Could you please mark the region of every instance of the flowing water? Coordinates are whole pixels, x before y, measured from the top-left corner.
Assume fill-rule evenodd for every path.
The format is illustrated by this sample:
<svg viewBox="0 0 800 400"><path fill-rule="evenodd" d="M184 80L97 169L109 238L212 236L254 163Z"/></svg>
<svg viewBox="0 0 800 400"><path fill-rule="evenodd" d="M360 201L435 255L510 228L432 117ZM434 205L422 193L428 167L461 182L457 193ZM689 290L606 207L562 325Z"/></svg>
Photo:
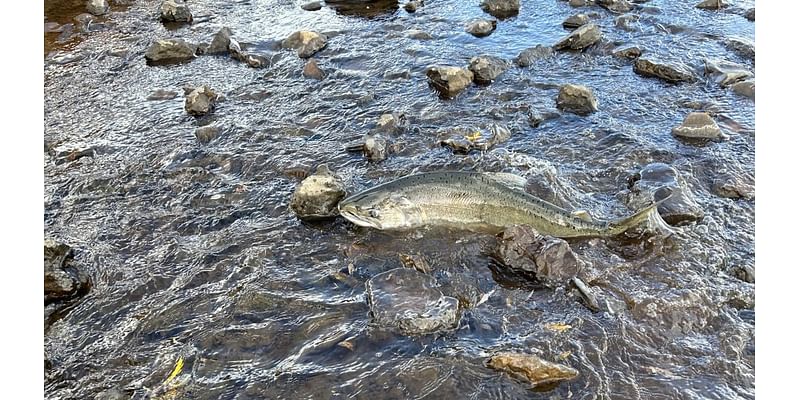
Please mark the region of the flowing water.
<svg viewBox="0 0 800 400"><path fill-rule="evenodd" d="M741 15L754 1L735 1L723 11L695 9L696 0L649 1L629 13L639 17L626 29L616 26L615 15L595 5L577 9L557 0L525 1L517 17L499 21L495 32L480 40L464 31L465 22L485 15L476 1L429 1L414 14L393 3L350 13L327 6L310 13L289 0L190 1L195 23L168 27L157 20L159 1L113 2L111 12L80 29L72 18L84 11L84 1L45 1L45 22L57 22L64 32L45 33L44 234L70 244L92 280L91 292L45 320L45 394L53 399L107 398L109 390L126 398L250 399L411 398L749 399L755 397L755 285L740 272L754 269L754 200L719 197L711 186L723 172L746 180L754 176L755 135L754 102L702 76L704 58L723 59L755 67L724 44L728 38L754 39L755 25ZM625 202L631 176L653 161L674 166L705 214L701 220L679 226L675 237L653 241L570 240L571 247L592 265L588 284L604 296L606 305L598 313L588 309L570 287L551 289L506 272L488 254L495 238L475 233L430 231L395 235L356 227L342 219L303 223L287 207L301 177L323 162L344 179L349 193L414 172L451 169L516 173L552 190L568 204L608 219L631 213ZM403 265L398 254L414 254L427 260L440 291L460 300L458 326L429 335L407 335L373 322L365 294L366 281L377 274ZM428 85L424 70L431 64L465 66L474 55L487 54L511 60L525 47L551 45L567 33L560 22L576 12L588 13L603 31L603 41L582 52L560 52L527 68L511 67L489 86L472 86L453 100L441 99ZM270 66L258 70L225 56L199 56L188 64L146 66L144 52L156 38L179 37L193 43L206 42L224 25L249 52L268 57ZM502 350L533 354L577 368L581 376L547 391L486 367L488 357ZM641 45L646 53L682 60L700 79L674 85L633 73L632 62L612 56L611 48L626 43ZM344 147L374 130L379 115L401 111L409 118L409 130L390 135L393 151L384 162L371 162ZM494 124L510 127L511 139L488 150L457 155L437 142L448 128ZM300 28L326 33L328 46L314 56L329 76L321 81L302 78L303 59L275 44ZM690 111L709 110L731 140L697 144L677 139L670 132ZM585 117L556 111L557 88L566 82L590 86L599 100L599 111ZM205 84L225 95L212 115L197 119L184 112L183 87ZM197 143L195 128L212 123L223 128L219 137L206 144ZM533 128L530 113L558 114ZM157 89L178 93L173 99L148 100ZM428 31L431 40L409 38L408 29ZM178 360L183 360L182 372L165 385ZM411 77L396 79L384 74L408 70Z"/></svg>

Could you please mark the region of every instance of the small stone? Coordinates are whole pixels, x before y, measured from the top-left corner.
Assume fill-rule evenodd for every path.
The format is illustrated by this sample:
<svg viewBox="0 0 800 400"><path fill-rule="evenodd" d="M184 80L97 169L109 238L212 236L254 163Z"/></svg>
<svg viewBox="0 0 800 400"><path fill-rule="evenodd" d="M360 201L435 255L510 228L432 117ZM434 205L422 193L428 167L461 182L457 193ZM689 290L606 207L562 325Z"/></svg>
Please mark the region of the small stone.
<svg viewBox="0 0 800 400"><path fill-rule="evenodd" d="M224 54L228 53L231 40L232 33L231 29L227 27L222 27L214 36L210 44L206 50L204 54Z"/></svg>
<svg viewBox="0 0 800 400"><path fill-rule="evenodd" d="M721 0L704 0L696 5L696 8L704 9L715 10L723 8L728 6Z"/></svg>
<svg viewBox="0 0 800 400"><path fill-rule="evenodd" d="M748 9L745 13L745 18L751 21L755 21L755 8L750 8L752 9Z"/></svg>
<svg viewBox="0 0 800 400"><path fill-rule="evenodd" d="M418 29L410 29L405 32L405 36L411 38L411 39L422 40L429 40L433 39L433 36L426 32Z"/></svg>
<svg viewBox="0 0 800 400"><path fill-rule="evenodd" d="M633 31L636 29L632 25L639 21L639 15L635 14L627 14L621 15L616 17L614 21L615 21L615 26L621 29L628 31Z"/></svg>
<svg viewBox="0 0 800 400"><path fill-rule="evenodd" d="M290 208L300 219L318 219L334 217L338 215L338 211L337 206L339 202L346 194L344 184L341 179L330 171L326 164L319 166L314 174L307 177L298 185L290 200Z"/></svg>
<svg viewBox="0 0 800 400"><path fill-rule="evenodd" d="M385 114L382 114L378 119L376 126L378 130L386 132L393 132L405 130L408 126L408 122L407 118L404 113L389 113Z"/></svg>
<svg viewBox="0 0 800 400"><path fill-rule="evenodd" d="M688 68L681 64L675 63L669 64L654 58L639 57L634 64L633 71L640 75L650 77L656 77L672 83L676 83L684 81L693 81L694 78Z"/></svg>
<svg viewBox="0 0 800 400"><path fill-rule="evenodd" d="M304 58L309 58L327 45L327 38L323 35L319 33L311 31L298 31L293 33L281 42L283 48L296 49L299 57Z"/></svg>
<svg viewBox="0 0 800 400"><path fill-rule="evenodd" d="M109 9L109 4L107 0L89 0L87 3L86 8L88 12L94 15L102 15L107 13Z"/></svg>
<svg viewBox="0 0 800 400"><path fill-rule="evenodd" d="M753 267L748 265L746 266L741 266L737 265L737 266L732 267L732 275L738 279L745 282L750 283L755 283L755 275Z"/></svg>
<svg viewBox="0 0 800 400"><path fill-rule="evenodd" d="M483 0L481 3L481 7L483 11L497 18L502 19L518 15L520 8L520 0Z"/></svg>
<svg viewBox="0 0 800 400"><path fill-rule="evenodd" d="M485 37L491 34L496 28L497 24L496 20L483 19L479 19L468 24L465 30L474 36L479 37Z"/></svg>
<svg viewBox="0 0 800 400"><path fill-rule="evenodd" d="M46 22L44 25L44 32L47 33L59 33L63 30L62 25L56 22Z"/></svg>
<svg viewBox="0 0 800 400"><path fill-rule="evenodd" d="M378 162L387 158L388 148L386 139L379 135L367 135L364 142L363 151L366 157L369 161Z"/></svg>
<svg viewBox="0 0 800 400"><path fill-rule="evenodd" d="M508 65L506 61L497 57L482 55L480 56L474 57L470 60L469 69L473 74L474 81L479 84L489 84L493 81L507 69Z"/></svg>
<svg viewBox="0 0 800 400"><path fill-rule="evenodd" d="M729 137L723 133L717 124L708 113L702 112L690 112L685 118L682 124L672 129L672 135L688 138L695 138L716 139L720 138L725 139Z"/></svg>
<svg viewBox="0 0 800 400"><path fill-rule="evenodd" d="M73 263L73 251L71 247L65 244L46 239L44 243L44 289L45 305L56 301L70 299L87 292L90 287L90 281L86 273Z"/></svg>
<svg viewBox="0 0 800 400"><path fill-rule="evenodd" d="M586 24L590 22L590 18L585 14L578 14L568 17L562 24L562 26L567 29L572 29L577 28Z"/></svg>
<svg viewBox="0 0 800 400"><path fill-rule="evenodd" d="M191 115L198 116L202 116L214 111L219 96L209 87L205 85L201 87L195 88L186 96L185 105L185 110Z"/></svg>
<svg viewBox="0 0 800 400"><path fill-rule="evenodd" d="M585 86L580 85L566 84L561 87L559 93L557 100L557 107L562 110L580 115L587 115L598 110L598 102L591 89Z"/></svg>
<svg viewBox="0 0 800 400"><path fill-rule="evenodd" d="M209 126L204 126L200 127L195 130L195 135L198 141L203 144L207 144L213 140L218 136L220 132L220 128L216 126L212 125L207 125Z"/></svg>
<svg viewBox="0 0 800 400"><path fill-rule="evenodd" d="M324 79L326 75L324 71L319 67L316 59L310 58L306 63L303 69L303 76L306 78L320 80Z"/></svg>
<svg viewBox="0 0 800 400"><path fill-rule="evenodd" d="M600 6L614 13L625 13L633 9L633 5L629 2L625 0L597 0L596 3Z"/></svg>
<svg viewBox="0 0 800 400"><path fill-rule="evenodd" d="M165 22L192 22L192 14L187 4L182 0L165 0L160 7L160 19Z"/></svg>
<svg viewBox="0 0 800 400"><path fill-rule="evenodd" d="M746 81L737 82L730 86L733 91L739 95L753 99L755 99L755 84L754 80L744 80Z"/></svg>
<svg viewBox="0 0 800 400"><path fill-rule="evenodd" d="M706 75L712 77L716 83L723 87L726 87L738 82L752 78L753 74L746 69L745 67L731 62L716 60L705 60L705 71Z"/></svg>
<svg viewBox="0 0 800 400"><path fill-rule="evenodd" d="M592 45L601 39L602 34L598 26L593 23L589 23L580 27L557 42L553 47L556 50L569 49L576 50L580 50Z"/></svg>
<svg viewBox="0 0 800 400"><path fill-rule="evenodd" d="M148 49L145 55L148 65L172 64L190 61L195 58L196 47L188 43L182 39L161 39L154 42Z"/></svg>
<svg viewBox="0 0 800 400"><path fill-rule="evenodd" d="M416 12L418 8L422 6L423 5L423 1L419 0L412 0L407 2L404 6L404 8L407 12L412 13Z"/></svg>
<svg viewBox="0 0 800 400"><path fill-rule="evenodd" d="M536 60L547 58L552 56L554 53L553 48L540 45L536 45L535 47L529 48L522 51L515 59L518 66L523 67L528 67L532 65Z"/></svg>
<svg viewBox="0 0 800 400"><path fill-rule="evenodd" d="M565 240L539 234L533 227L522 225L516 225L505 230L499 236L497 247L493 254L495 259L504 266L516 271L532 273L537 280L549 286L554 287L565 285L572 278L576 276L586 267L586 263L575 254Z"/></svg>
<svg viewBox="0 0 800 400"><path fill-rule="evenodd" d="M424 257L420 255L398 254L400 260L404 267L414 269L425 274L429 274L433 271L429 264Z"/></svg>
<svg viewBox="0 0 800 400"><path fill-rule="evenodd" d="M312 1L301 5L302 9L306 11L317 11L321 9L323 4L319 1Z"/></svg>
<svg viewBox="0 0 800 400"><path fill-rule="evenodd" d="M587 5L587 1L585 0L569 0L568 4L572 7L583 7Z"/></svg>
<svg viewBox="0 0 800 400"><path fill-rule="evenodd" d="M634 59L642 55L642 51L638 46L632 45L626 45L615 48L612 52L612 54L617 57L630 59Z"/></svg>
<svg viewBox="0 0 800 400"><path fill-rule="evenodd" d="M433 66L428 68L426 74L431 85L441 94L446 97L453 97L468 87L472 82L474 75L469 69L449 66Z"/></svg>
<svg viewBox="0 0 800 400"><path fill-rule="evenodd" d="M504 352L494 355L489 359L488 364L490 368L506 372L518 379L529 382L534 386L553 384L574 379L580 374L576 369L563 365L546 361L534 355Z"/></svg>

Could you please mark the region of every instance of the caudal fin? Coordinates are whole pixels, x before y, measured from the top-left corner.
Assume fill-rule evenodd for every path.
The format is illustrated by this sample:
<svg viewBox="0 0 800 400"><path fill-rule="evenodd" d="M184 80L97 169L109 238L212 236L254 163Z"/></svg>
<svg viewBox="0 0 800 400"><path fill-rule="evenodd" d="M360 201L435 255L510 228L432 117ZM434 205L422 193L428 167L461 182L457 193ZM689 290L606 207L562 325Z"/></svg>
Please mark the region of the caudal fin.
<svg viewBox="0 0 800 400"><path fill-rule="evenodd" d="M649 230L658 232L665 236L670 236L676 232L663 220L658 211L658 206L671 197L673 193L671 191L667 195L660 200L648 206L634 214L628 217L615 221L610 224L611 229L614 234L620 234L632 228L644 225Z"/></svg>

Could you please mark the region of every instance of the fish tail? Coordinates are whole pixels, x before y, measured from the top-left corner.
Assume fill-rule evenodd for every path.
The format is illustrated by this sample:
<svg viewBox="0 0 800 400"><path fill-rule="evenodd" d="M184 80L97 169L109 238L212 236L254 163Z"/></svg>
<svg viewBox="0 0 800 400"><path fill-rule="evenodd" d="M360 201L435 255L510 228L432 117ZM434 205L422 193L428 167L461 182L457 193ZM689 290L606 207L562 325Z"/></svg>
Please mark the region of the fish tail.
<svg viewBox="0 0 800 400"><path fill-rule="evenodd" d="M610 224L611 232L615 235L620 234L632 228L644 225L650 230L659 232L666 236L670 236L676 232L663 220L658 211L658 208L662 203L670 198L674 194L670 191L668 195L660 200L648 206L628 217L614 221Z"/></svg>

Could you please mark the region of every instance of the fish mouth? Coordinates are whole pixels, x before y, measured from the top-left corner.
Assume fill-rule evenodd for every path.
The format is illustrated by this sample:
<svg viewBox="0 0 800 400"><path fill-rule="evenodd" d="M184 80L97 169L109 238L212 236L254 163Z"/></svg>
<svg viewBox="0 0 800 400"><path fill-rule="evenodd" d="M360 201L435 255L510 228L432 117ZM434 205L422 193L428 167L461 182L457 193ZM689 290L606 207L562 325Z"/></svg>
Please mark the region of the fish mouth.
<svg viewBox="0 0 800 400"><path fill-rule="evenodd" d="M357 207L349 203L341 202L338 207L340 215L349 221L356 225L364 227L368 227L372 228L381 229L381 224L374 219L365 217L358 211Z"/></svg>

